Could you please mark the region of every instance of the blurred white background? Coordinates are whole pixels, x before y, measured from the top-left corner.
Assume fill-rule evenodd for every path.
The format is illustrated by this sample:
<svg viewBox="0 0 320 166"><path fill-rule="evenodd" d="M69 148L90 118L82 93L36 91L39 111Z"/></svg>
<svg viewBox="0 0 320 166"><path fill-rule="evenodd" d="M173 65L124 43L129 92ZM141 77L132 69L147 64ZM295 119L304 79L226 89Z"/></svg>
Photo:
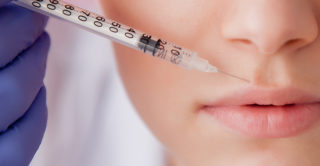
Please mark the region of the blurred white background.
<svg viewBox="0 0 320 166"><path fill-rule="evenodd" d="M32 166L164 166L164 160L163 149L159 143L152 135L139 118L135 112L126 95L117 72L116 66L110 41L106 39L81 29L71 24L55 19L51 18L48 25L47 30L50 34L52 43L48 62L46 80L49 115L48 124L43 142L31 165ZM73 0L72 3L87 9L103 15L99 2L96 0Z"/></svg>

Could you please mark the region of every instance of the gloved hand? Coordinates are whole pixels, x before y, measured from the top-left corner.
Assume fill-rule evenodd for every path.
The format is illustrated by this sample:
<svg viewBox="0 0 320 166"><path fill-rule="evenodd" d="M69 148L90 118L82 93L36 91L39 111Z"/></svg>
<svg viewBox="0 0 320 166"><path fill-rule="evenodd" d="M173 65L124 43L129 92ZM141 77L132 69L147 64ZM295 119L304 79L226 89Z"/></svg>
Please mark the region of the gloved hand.
<svg viewBox="0 0 320 166"><path fill-rule="evenodd" d="M47 119L46 94L43 82L45 72L47 55L50 43L48 34L44 32L44 28L47 22L47 17L41 15L8 3L11 0L0 0L0 166L22 166L29 165L41 142L46 126Z"/></svg>

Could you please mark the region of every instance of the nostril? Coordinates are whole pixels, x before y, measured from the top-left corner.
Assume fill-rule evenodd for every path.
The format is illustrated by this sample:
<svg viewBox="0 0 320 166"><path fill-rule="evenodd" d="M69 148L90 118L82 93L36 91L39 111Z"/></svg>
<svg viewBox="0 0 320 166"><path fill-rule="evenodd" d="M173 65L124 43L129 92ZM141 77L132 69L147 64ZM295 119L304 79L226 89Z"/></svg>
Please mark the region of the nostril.
<svg viewBox="0 0 320 166"><path fill-rule="evenodd" d="M249 45L253 44L250 40L244 39L233 39L232 42L235 43L239 43Z"/></svg>
<svg viewBox="0 0 320 166"><path fill-rule="evenodd" d="M297 47L301 47L304 43L305 42L301 39L300 39L296 38L298 39L293 39L289 40L285 43L283 44L283 48Z"/></svg>
<svg viewBox="0 0 320 166"><path fill-rule="evenodd" d="M292 40L288 40L284 45L285 46L289 46L296 43L300 41L300 39L290 39Z"/></svg>
<svg viewBox="0 0 320 166"><path fill-rule="evenodd" d="M231 42L233 46L242 50L248 50L246 51L255 50L257 48L256 44L252 41L248 39L242 38L238 38L229 40L230 42L230 44Z"/></svg>

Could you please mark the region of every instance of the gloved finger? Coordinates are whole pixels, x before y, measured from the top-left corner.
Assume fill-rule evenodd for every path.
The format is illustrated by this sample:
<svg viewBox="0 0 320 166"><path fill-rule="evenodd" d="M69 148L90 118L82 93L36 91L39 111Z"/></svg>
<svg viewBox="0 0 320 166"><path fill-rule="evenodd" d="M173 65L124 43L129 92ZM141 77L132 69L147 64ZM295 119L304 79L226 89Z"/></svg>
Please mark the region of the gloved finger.
<svg viewBox="0 0 320 166"><path fill-rule="evenodd" d="M0 10L0 69L10 62L21 52L26 49L33 44L36 39L42 34L47 23L48 17L42 15L12 4L3 6Z"/></svg>
<svg viewBox="0 0 320 166"><path fill-rule="evenodd" d="M4 133L0 134L0 166L25 166L29 165L29 164L40 145L42 139L45 131L47 120L46 94L44 86L39 92L35 100L28 111L17 121Z"/></svg>
<svg viewBox="0 0 320 166"><path fill-rule="evenodd" d="M12 0L0 0L0 7L4 5L5 4L6 4Z"/></svg>
<svg viewBox="0 0 320 166"><path fill-rule="evenodd" d="M5 68L0 71L0 132L6 130L8 127L10 125L23 115L30 106L32 102L36 96L39 90L42 86L45 73L46 63L50 40L48 34L44 33L35 43L34 45L24 52Z"/></svg>

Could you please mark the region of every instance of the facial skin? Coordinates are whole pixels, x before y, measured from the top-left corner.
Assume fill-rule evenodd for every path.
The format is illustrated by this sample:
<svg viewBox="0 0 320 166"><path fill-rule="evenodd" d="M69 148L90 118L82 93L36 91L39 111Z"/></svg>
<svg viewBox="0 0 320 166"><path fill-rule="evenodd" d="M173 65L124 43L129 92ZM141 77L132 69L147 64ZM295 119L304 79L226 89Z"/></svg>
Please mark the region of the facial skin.
<svg viewBox="0 0 320 166"><path fill-rule="evenodd" d="M174 161L174 166L227 166L231 165L246 166L279 166L320 165L320 124L316 123L307 131L291 137L279 138L256 138L241 134L230 130L208 116L198 111L205 104L226 95L230 95L235 90L247 87L257 87L265 89L272 89L284 87L294 87L320 96L320 42L318 38L319 28L320 0L169 0L103 0L103 5L108 17L135 28L162 38L197 52L199 56L208 59L210 63L225 71L251 80L250 84L219 74L211 74L185 70L128 48L115 44L115 49L119 70L128 93L138 112L148 126L163 144L167 147L169 154Z"/></svg>

